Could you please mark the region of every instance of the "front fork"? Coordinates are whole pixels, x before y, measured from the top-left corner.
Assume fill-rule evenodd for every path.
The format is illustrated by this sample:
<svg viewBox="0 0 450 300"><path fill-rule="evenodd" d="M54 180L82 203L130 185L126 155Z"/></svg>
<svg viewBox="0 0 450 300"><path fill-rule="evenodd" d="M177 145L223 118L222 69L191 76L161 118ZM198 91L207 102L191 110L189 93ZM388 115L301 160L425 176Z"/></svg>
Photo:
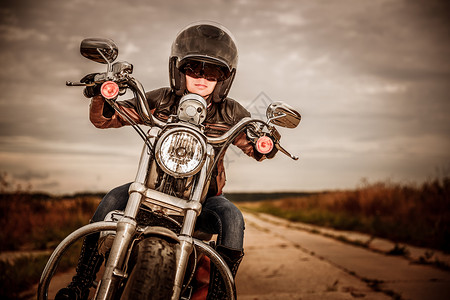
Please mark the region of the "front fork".
<svg viewBox="0 0 450 300"><path fill-rule="evenodd" d="M185 212L184 222L179 235L180 245L179 255L177 258L177 264L173 292L171 300L178 300L180 296L183 287L182 287L189 258L194 248L194 241L192 237L194 232L196 222L198 215L201 211L197 211L189 207ZM191 197L190 201L200 203L204 188L206 183L208 170L210 166L210 162L212 161L214 153L212 146L208 145L206 160L200 172L196 186Z"/></svg>

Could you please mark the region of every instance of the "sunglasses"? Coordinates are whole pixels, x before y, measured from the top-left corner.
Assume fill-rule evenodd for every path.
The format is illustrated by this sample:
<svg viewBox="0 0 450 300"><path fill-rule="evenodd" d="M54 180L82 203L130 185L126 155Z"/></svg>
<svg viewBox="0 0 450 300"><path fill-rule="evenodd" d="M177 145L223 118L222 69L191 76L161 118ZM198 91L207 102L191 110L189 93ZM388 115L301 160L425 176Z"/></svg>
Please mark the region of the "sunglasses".
<svg viewBox="0 0 450 300"><path fill-rule="evenodd" d="M188 62L183 68L183 73L193 78L204 78L209 81L223 81L228 77L224 70L216 65L204 62Z"/></svg>

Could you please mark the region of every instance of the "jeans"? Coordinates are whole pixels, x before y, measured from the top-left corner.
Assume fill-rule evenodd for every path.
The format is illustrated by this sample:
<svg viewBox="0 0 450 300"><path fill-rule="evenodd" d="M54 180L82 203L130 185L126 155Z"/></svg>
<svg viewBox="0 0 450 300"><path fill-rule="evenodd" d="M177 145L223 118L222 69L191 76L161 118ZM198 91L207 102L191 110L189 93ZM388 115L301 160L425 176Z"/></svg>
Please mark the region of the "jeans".
<svg viewBox="0 0 450 300"><path fill-rule="evenodd" d="M197 220L196 229L211 234L218 234L217 244L233 250L243 250L243 242L245 225L242 214L236 206L222 195L207 198L203 204L202 211ZM131 183L117 187L112 190L103 198L93 216L92 222L103 221L107 214L113 210L125 210L128 199L128 190Z"/></svg>

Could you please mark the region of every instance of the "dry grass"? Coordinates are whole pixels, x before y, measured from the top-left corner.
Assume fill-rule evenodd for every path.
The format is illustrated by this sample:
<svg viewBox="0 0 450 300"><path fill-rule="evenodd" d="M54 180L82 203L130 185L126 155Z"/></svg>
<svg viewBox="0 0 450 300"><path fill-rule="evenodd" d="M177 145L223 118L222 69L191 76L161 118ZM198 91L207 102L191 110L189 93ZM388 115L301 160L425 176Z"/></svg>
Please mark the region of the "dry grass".
<svg viewBox="0 0 450 300"><path fill-rule="evenodd" d="M399 242L409 243L419 246L423 246L450 252L450 177L439 180L433 180L420 185L405 185L388 182L372 183L364 182L356 190L326 192L303 197L291 197L273 201L264 201L259 203L258 207L252 209L284 217L294 221L299 221L346 230L353 230L367 233Z"/></svg>
<svg viewBox="0 0 450 300"><path fill-rule="evenodd" d="M18 192L14 193L0 194L0 228L2 228L0 234L0 251L23 250L50 249L57 245L62 239L72 231L83 225L87 224L94 211L100 199L94 197L54 198L51 197L43 199L32 194Z"/></svg>

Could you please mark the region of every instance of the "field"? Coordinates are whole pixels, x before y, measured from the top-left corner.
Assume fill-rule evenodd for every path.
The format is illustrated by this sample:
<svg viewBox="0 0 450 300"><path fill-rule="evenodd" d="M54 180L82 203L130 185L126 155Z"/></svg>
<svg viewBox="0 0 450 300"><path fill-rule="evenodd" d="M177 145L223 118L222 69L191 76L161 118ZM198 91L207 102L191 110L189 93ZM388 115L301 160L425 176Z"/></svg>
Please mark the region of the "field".
<svg viewBox="0 0 450 300"><path fill-rule="evenodd" d="M363 182L357 189L345 191L334 191L281 197L276 200L268 200L255 203L251 202L242 205L242 208L271 214L294 221L298 221L338 229L362 232L396 242L431 248L449 253L450 249L450 177L439 180L434 180L418 185L407 185L388 182L371 183Z"/></svg>
<svg viewBox="0 0 450 300"><path fill-rule="evenodd" d="M243 208L272 214L292 220L341 229L358 231L399 242L450 252L450 178L428 181L420 185L409 185L386 182L370 184L366 182L353 190L343 191L332 191L315 193L247 194L226 194L230 199L242 201L238 205ZM84 194L56 197L49 195L19 191L3 191L0 195L0 252L15 251L51 250L70 232L83 225L87 224L103 194ZM49 255L25 256L14 261L0 261L0 299L20 299L21 291L29 289L31 285L37 282ZM63 264L70 265L76 263L78 250L74 249L70 259Z"/></svg>

